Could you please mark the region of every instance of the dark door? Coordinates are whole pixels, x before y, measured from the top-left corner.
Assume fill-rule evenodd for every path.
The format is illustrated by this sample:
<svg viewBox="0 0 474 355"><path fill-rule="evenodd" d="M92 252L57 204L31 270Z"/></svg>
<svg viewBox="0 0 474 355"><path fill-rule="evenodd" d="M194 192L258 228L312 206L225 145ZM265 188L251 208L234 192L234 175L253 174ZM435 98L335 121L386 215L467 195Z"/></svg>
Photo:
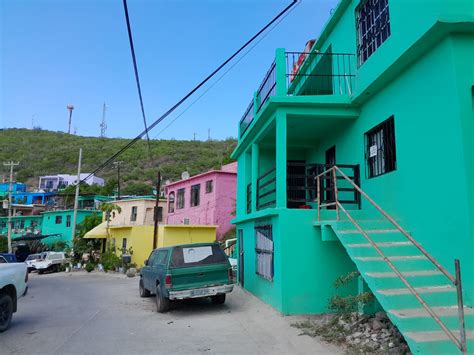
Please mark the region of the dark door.
<svg viewBox="0 0 474 355"><path fill-rule="evenodd" d="M306 188L305 184L306 170L305 161L299 161L294 160L288 161L287 168L287 208L298 208L302 205L306 205Z"/></svg>
<svg viewBox="0 0 474 355"><path fill-rule="evenodd" d="M335 200L333 174L332 172L328 173L325 179L326 195L326 203L330 203L335 201ZM326 150L325 156L326 160L325 162L326 166L326 170L335 165L336 163L336 147L334 146ZM335 209L335 206L329 206L328 209Z"/></svg>
<svg viewBox="0 0 474 355"><path fill-rule="evenodd" d="M238 233L238 276L241 287L244 287L244 248L243 241L244 243L243 236L243 230L239 228Z"/></svg>

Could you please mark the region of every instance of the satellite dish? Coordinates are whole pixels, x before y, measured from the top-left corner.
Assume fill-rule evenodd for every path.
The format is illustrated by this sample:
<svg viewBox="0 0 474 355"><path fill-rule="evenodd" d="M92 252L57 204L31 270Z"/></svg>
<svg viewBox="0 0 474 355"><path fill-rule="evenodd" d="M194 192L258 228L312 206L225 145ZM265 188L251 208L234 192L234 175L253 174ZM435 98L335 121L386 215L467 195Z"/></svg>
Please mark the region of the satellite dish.
<svg viewBox="0 0 474 355"><path fill-rule="evenodd" d="M183 173L182 171L181 177L183 180L186 179L188 179L190 176L189 172L185 171Z"/></svg>

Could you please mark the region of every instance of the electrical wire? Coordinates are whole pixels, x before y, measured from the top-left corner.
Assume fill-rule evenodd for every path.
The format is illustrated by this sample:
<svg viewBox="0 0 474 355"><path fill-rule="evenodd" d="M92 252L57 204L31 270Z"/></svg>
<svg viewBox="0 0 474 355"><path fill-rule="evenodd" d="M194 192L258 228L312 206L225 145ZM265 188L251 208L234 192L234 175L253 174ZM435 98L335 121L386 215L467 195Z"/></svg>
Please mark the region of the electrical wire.
<svg viewBox="0 0 474 355"><path fill-rule="evenodd" d="M291 4L286 7L282 11L263 27L227 59L182 98L142 132L130 141L92 172L78 183L82 184L89 178L106 167L119 156L133 145L152 129L173 112L184 102L214 76L225 66L231 61L265 31L280 18L298 2L298 0L292 0Z"/></svg>
<svg viewBox="0 0 474 355"><path fill-rule="evenodd" d="M155 139L174 123L178 119L185 113L209 91L231 70L243 59L267 36L289 15L297 8L295 7L288 12L271 28L252 46L238 59L219 77L213 83L209 85L209 87L184 109L181 113L171 120L169 124L167 125L152 138Z"/></svg>
<svg viewBox="0 0 474 355"><path fill-rule="evenodd" d="M136 83L139 97L142 116L145 129L148 148L149 154L150 159L154 167L154 161L152 153L151 148L146 117L144 107L140 82L137 64L134 46L131 27L128 10L127 0L123 0L123 4L125 15L130 47L132 57Z"/></svg>

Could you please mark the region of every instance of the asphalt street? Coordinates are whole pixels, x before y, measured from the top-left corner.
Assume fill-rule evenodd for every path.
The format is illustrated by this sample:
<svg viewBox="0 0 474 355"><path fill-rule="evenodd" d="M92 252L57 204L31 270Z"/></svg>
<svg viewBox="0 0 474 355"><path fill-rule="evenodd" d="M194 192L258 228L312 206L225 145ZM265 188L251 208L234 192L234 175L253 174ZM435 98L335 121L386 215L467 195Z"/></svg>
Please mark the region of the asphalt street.
<svg viewBox="0 0 474 355"><path fill-rule="evenodd" d="M157 313L153 298L140 298L138 294L138 277L128 278L120 274L113 274L76 272L44 275L31 274L28 294L19 300L18 312L14 314L11 328L0 335L0 354L182 354L204 353L209 354L341 354L342 350L307 336L300 336L300 331L290 325L294 322L305 317L284 317L267 305L238 287L229 295L225 305L213 305L206 299L178 303L166 314Z"/></svg>

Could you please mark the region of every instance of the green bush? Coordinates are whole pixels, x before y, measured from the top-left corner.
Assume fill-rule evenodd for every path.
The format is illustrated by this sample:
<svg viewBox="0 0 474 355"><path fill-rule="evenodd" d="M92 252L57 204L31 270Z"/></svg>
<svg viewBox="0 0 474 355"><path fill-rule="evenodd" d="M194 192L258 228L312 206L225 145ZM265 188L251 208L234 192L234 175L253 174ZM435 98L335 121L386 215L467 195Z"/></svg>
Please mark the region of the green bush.
<svg viewBox="0 0 474 355"><path fill-rule="evenodd" d="M93 271L95 269L95 265L93 263L89 262L90 263L87 263L85 268L88 273L89 271L89 273Z"/></svg>
<svg viewBox="0 0 474 355"><path fill-rule="evenodd" d="M101 255L100 262L102 264L104 271L115 270L115 268L120 266L121 264L121 260L115 253L115 252L109 250L105 252Z"/></svg>

